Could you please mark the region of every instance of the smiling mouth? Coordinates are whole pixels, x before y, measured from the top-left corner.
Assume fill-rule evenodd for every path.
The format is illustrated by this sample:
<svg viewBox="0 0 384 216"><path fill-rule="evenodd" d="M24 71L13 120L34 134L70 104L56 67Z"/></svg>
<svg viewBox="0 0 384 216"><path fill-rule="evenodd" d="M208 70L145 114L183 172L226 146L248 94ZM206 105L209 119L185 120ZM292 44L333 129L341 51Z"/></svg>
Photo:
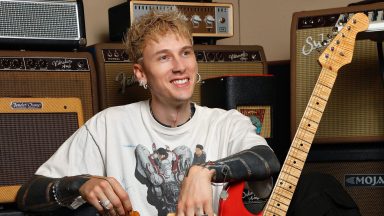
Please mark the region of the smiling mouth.
<svg viewBox="0 0 384 216"><path fill-rule="evenodd" d="M187 83L189 80L188 78L184 78L186 79L181 79L172 81L173 84L180 85Z"/></svg>

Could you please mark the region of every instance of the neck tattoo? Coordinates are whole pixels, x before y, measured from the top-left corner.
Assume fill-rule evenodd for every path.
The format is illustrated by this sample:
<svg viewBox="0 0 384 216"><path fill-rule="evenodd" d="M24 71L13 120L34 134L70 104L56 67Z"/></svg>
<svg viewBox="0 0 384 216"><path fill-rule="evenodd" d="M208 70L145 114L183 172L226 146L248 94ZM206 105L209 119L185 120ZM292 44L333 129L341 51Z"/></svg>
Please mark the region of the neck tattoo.
<svg viewBox="0 0 384 216"><path fill-rule="evenodd" d="M176 126L177 127L179 127L183 125L189 121L193 116L195 112L196 109L194 103L190 103L190 111L191 109L190 115L187 121L181 124ZM171 128L173 126L165 124L159 121L155 116L152 109L151 102L150 100L149 102L150 112L153 117L157 122L163 126ZM175 122L175 124L177 120L176 118Z"/></svg>

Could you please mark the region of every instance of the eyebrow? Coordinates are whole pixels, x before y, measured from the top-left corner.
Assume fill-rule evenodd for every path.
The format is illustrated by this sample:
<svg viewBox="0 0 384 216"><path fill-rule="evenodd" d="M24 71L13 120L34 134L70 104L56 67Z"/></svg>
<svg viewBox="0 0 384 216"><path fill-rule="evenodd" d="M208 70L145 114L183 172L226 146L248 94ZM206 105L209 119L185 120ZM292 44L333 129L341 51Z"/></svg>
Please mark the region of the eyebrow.
<svg viewBox="0 0 384 216"><path fill-rule="evenodd" d="M163 53L168 52L171 50L169 49L163 49L161 50L160 50L154 53L154 55L157 55ZM189 49L192 49L193 51L193 46L188 45L181 48L182 51Z"/></svg>

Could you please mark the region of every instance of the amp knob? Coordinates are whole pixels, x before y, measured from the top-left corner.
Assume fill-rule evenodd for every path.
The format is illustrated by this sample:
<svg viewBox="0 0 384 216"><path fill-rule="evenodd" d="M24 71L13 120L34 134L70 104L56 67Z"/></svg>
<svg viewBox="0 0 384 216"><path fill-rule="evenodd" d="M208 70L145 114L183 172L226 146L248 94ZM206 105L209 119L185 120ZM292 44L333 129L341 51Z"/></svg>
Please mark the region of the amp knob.
<svg viewBox="0 0 384 216"><path fill-rule="evenodd" d="M199 25L199 24L202 20L201 19L198 15L194 15L191 17L191 21L194 27L200 26Z"/></svg>
<svg viewBox="0 0 384 216"><path fill-rule="evenodd" d="M207 15L204 20L206 21L204 22L208 25L206 26L212 26L214 24L215 20L213 16L211 15Z"/></svg>

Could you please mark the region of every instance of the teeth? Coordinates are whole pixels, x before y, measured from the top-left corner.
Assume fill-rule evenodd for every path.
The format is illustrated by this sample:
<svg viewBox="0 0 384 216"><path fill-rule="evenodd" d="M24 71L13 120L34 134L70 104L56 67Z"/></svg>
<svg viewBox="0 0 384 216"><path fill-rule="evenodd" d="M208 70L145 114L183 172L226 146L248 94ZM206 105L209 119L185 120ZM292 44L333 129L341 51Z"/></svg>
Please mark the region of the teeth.
<svg viewBox="0 0 384 216"><path fill-rule="evenodd" d="M173 83L178 84L183 84L187 82L189 80L187 79L180 79L182 80L177 80L173 81Z"/></svg>

